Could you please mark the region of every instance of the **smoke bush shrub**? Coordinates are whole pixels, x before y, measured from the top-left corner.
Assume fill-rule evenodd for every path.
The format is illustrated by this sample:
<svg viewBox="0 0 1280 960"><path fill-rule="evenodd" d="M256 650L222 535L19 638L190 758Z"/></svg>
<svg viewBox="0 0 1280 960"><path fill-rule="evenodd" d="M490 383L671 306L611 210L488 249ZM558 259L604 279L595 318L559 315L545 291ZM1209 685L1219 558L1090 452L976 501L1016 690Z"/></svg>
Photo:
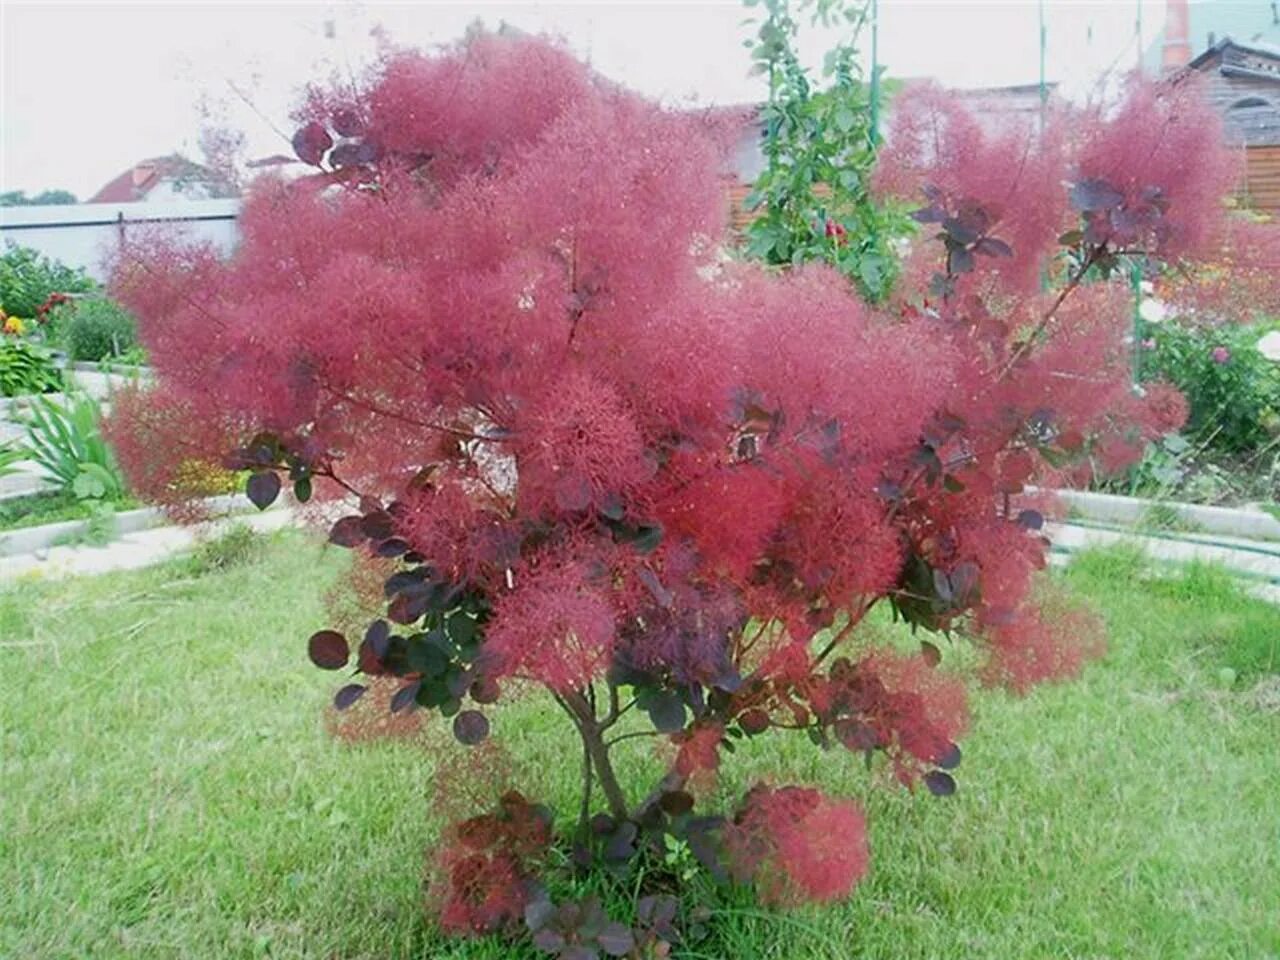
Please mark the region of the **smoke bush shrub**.
<svg viewBox="0 0 1280 960"><path fill-rule="evenodd" d="M775 271L718 257L724 213L717 171L729 138L702 117L667 112L596 77L556 45L479 35L441 54L391 53L360 89L312 89L299 113L295 150L316 172L297 182L259 181L244 206L242 244L228 261L208 248L150 242L119 265L115 290L136 314L159 377L152 392L119 398L110 428L138 490L167 499L180 464L218 454L248 477L248 497L265 507L289 484L298 500L326 500L330 542L354 550L362 592L374 588L381 615L313 634L308 654L323 669L355 671L334 700L343 709L391 679L390 710L438 712L464 746L503 728L492 705L529 686L543 688L583 741L583 796L576 830L554 835L549 813L514 791L447 831L431 885L443 925L460 933L525 929L539 949L563 957L623 955L672 941L680 926L660 852L674 836L716 878L754 881L770 903L842 898L868 867L864 820L856 805L805 786L759 784L728 817L695 796L744 738L805 735L834 762L882 761L905 786L950 795L966 725L965 672L932 640L911 655L877 647L859 624L880 603L919 630L977 646L980 656L959 658L978 678L1019 689L1072 674L1100 647L1095 622L1056 597L1046 614L1028 592L1047 555L1040 511L1023 491L1091 458L1122 466L1185 412L1169 389L1130 390L1127 293L1098 275L1130 250L1192 258L1223 223L1214 138L1176 141L1183 163L1150 163L1171 124L1213 122L1183 91L1138 90L1144 120L1062 116L1042 139L1020 129L993 137L936 91L922 107L942 121L890 139L886 183L916 204L925 230L907 266L916 286L874 311L828 266ZM623 874L646 861L629 929L592 902L552 903L542 879L550 863ZM615 771L610 748L631 735L670 741L670 771L644 792Z"/></svg>

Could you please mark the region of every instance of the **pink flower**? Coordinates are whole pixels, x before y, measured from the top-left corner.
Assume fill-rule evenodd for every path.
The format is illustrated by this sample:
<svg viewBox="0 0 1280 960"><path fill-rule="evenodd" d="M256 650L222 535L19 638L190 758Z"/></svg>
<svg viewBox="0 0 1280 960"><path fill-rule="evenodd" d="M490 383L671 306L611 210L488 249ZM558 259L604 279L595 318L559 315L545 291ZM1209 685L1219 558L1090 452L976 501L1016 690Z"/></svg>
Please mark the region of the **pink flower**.
<svg viewBox="0 0 1280 960"><path fill-rule="evenodd" d="M1156 345L1156 341L1152 338L1147 338L1142 341L1142 348L1149 350L1155 349Z"/></svg>
<svg viewBox="0 0 1280 960"><path fill-rule="evenodd" d="M1229 362L1231 358L1231 352L1226 346L1217 346L1212 350L1211 355L1213 362L1221 365Z"/></svg>

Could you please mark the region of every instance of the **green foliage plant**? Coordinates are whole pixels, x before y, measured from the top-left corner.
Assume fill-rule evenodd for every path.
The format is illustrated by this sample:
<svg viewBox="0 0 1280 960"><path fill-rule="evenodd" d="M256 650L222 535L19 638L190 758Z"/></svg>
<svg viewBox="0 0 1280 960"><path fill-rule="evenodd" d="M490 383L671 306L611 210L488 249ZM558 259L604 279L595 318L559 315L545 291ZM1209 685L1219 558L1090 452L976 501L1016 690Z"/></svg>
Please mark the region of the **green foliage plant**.
<svg viewBox="0 0 1280 960"><path fill-rule="evenodd" d="M857 44L869 21L869 3L840 0L751 0L748 5L762 7L763 16L749 45L756 70L768 76L769 96L762 110L764 167L746 201L755 218L748 229L747 253L775 266L826 261L851 279L865 299L877 303L887 298L897 271L892 240L911 231L906 213L871 195L869 183L880 140L875 121L880 107L879 76L866 79ZM844 35L826 55L821 80L815 79L799 60L798 41L802 20L806 14L813 25L844 30Z"/></svg>

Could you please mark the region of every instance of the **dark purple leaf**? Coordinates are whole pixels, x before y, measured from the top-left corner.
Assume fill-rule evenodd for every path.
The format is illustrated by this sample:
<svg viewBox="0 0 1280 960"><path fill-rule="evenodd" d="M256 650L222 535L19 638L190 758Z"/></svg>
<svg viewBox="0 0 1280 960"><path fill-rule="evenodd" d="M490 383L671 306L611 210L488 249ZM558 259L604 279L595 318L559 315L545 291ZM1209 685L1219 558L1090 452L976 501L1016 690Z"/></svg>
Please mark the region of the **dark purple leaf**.
<svg viewBox="0 0 1280 960"><path fill-rule="evenodd" d="M1043 527L1044 521L1043 515L1039 511L1032 509L1026 509L1019 512L1017 519L1017 523L1028 530L1039 530Z"/></svg>
<svg viewBox="0 0 1280 960"><path fill-rule="evenodd" d="M336 709L341 710L345 710L357 701L365 693L367 688L364 685L352 683L345 686L338 690L334 697L333 703Z"/></svg>
<svg viewBox="0 0 1280 960"><path fill-rule="evenodd" d="M409 544L404 539L393 537L379 543L375 551L378 556L386 558L392 558L400 556L407 552L409 548Z"/></svg>
<svg viewBox="0 0 1280 960"><path fill-rule="evenodd" d="M953 598L953 591L950 579L946 572L940 569L935 568L932 572L933 586L934 592L940 599L950 602Z"/></svg>
<svg viewBox="0 0 1280 960"><path fill-rule="evenodd" d="M357 162L364 164L369 164L378 162L382 157L384 152L381 144L375 140L367 139L357 144Z"/></svg>
<svg viewBox="0 0 1280 960"><path fill-rule="evenodd" d="M980 234L980 227L968 217L950 217L942 220L942 228L955 243L962 245L968 245L977 240Z"/></svg>
<svg viewBox="0 0 1280 960"><path fill-rule="evenodd" d="M559 960L599 960L599 954L597 950L584 944L573 944L562 949L559 955Z"/></svg>
<svg viewBox="0 0 1280 960"><path fill-rule="evenodd" d="M632 542L634 547L641 553L648 553L656 549L662 540L663 528L657 524L648 524L637 527L636 536Z"/></svg>
<svg viewBox="0 0 1280 960"><path fill-rule="evenodd" d="M974 248L977 253L990 257L1012 257L1013 252L1010 246L1004 241L994 237L984 237L977 242Z"/></svg>
<svg viewBox="0 0 1280 960"><path fill-rule="evenodd" d="M389 625L385 620L377 619L372 621L366 631L364 642L368 643L375 654L380 657L385 655L389 643L390 629Z"/></svg>
<svg viewBox="0 0 1280 960"><path fill-rule="evenodd" d="M483 677L471 683L470 696L473 701L480 704L491 704L497 701L502 693L499 683L494 678Z"/></svg>
<svg viewBox="0 0 1280 960"><path fill-rule="evenodd" d="M967 605L972 599L979 582L980 572L976 564L967 561L959 564L951 571L950 579L955 602L960 605Z"/></svg>
<svg viewBox="0 0 1280 960"><path fill-rule="evenodd" d="M528 929L535 932L546 926L554 914L555 906L545 895L528 903L524 911L524 919Z"/></svg>
<svg viewBox="0 0 1280 960"><path fill-rule="evenodd" d="M459 713L455 718L453 724L453 731L457 740L465 745L472 746L479 744L488 736L490 727L489 722L483 714L475 710L466 710Z"/></svg>
<svg viewBox="0 0 1280 960"><path fill-rule="evenodd" d="M925 775L924 782L929 791L936 796L952 796L956 791L956 784L953 778L947 773L941 770L933 770Z"/></svg>
<svg viewBox="0 0 1280 960"><path fill-rule="evenodd" d="M625 515L625 506L620 496L615 492L608 492L601 497L597 505L597 510L601 516L614 521L621 521Z"/></svg>
<svg viewBox="0 0 1280 960"><path fill-rule="evenodd" d="M390 647L390 628L386 621L379 619L371 623L359 648L358 655L358 667L361 672L372 675L377 675L387 671L383 661Z"/></svg>
<svg viewBox="0 0 1280 960"><path fill-rule="evenodd" d="M661 691L652 697L646 708L651 721L658 731L664 733L675 733L683 729L686 717L685 706L677 694L667 691Z"/></svg>
<svg viewBox="0 0 1280 960"><path fill-rule="evenodd" d="M412 624L422 618L430 603L430 594L415 592L403 592L396 595L387 608L387 618L393 622L403 625Z"/></svg>
<svg viewBox="0 0 1280 960"><path fill-rule="evenodd" d="M394 532L393 527L393 519L388 512L381 510L366 513L361 522L361 530L369 539L381 541L391 538Z"/></svg>
<svg viewBox="0 0 1280 960"><path fill-rule="evenodd" d="M329 160L332 166L338 168L356 165L360 164L360 145L353 143L343 143L333 148L329 156Z"/></svg>
<svg viewBox="0 0 1280 960"><path fill-rule="evenodd" d="M341 517L335 522L329 533L329 542L339 546L350 548L355 546L367 539L361 529L363 517L355 515Z"/></svg>
<svg viewBox="0 0 1280 960"><path fill-rule="evenodd" d="M598 835L602 835L610 833L616 828L616 820L607 814L599 813L590 818L590 826L593 832Z"/></svg>
<svg viewBox="0 0 1280 960"><path fill-rule="evenodd" d="M403 570L391 575L384 583L384 594L388 599L399 593L408 592L419 594L425 593L431 587L427 582L428 571L423 568L419 568L412 570Z"/></svg>
<svg viewBox="0 0 1280 960"><path fill-rule="evenodd" d="M597 942L603 951L612 957L622 957L628 954L635 946L634 936L631 930L623 924L616 922L608 922L597 936Z"/></svg>
<svg viewBox="0 0 1280 960"><path fill-rule="evenodd" d="M321 630L312 635L308 642L308 653L311 660L317 667L329 670L340 669L347 664L349 657L349 645L342 634L332 630Z"/></svg>
<svg viewBox="0 0 1280 960"><path fill-rule="evenodd" d="M279 477L274 471L264 471L251 474L246 485L246 493L251 502L260 510L264 510L276 501L281 489L281 482Z"/></svg>
<svg viewBox="0 0 1280 960"><path fill-rule="evenodd" d="M1081 212L1089 212L1106 211L1123 203L1125 195L1102 179L1096 178L1089 178L1076 183L1070 190L1070 201L1074 210Z"/></svg>
<svg viewBox="0 0 1280 960"><path fill-rule="evenodd" d="M691 811L694 806L694 797L686 791L680 790L664 792L661 796L659 803L663 811L674 817Z"/></svg>
<svg viewBox="0 0 1280 960"><path fill-rule="evenodd" d="M340 108L333 111L331 120L334 131L339 135L345 137L353 137L358 136L363 132L364 126L359 114L355 110L348 108Z"/></svg>
<svg viewBox="0 0 1280 960"><path fill-rule="evenodd" d="M738 719L739 725L746 734L754 736L764 732L770 725L770 719L767 712L758 708L746 710Z"/></svg>
<svg viewBox="0 0 1280 960"><path fill-rule="evenodd" d="M620 824L609 839L605 847L604 854L606 858L615 861L625 861L635 854L634 842L638 834L638 828L635 823L628 821Z"/></svg>
<svg viewBox="0 0 1280 960"><path fill-rule="evenodd" d="M332 138L322 124L316 121L312 121L301 128L295 133L292 139L292 145L296 155L305 163L314 166L319 166L325 153L333 144Z"/></svg>
<svg viewBox="0 0 1280 960"><path fill-rule="evenodd" d="M960 747L953 743L948 745L948 749L935 761L940 768L944 770L952 770L959 766L962 758Z"/></svg>
<svg viewBox="0 0 1280 960"><path fill-rule="evenodd" d="M566 945L566 941L563 935L553 928L543 927L534 933L532 940L535 947L547 953L558 954Z"/></svg>
<svg viewBox="0 0 1280 960"><path fill-rule="evenodd" d="M637 574L638 578L663 609L669 609L673 603L674 597L670 590L664 587L655 574L646 567L641 567Z"/></svg>
<svg viewBox="0 0 1280 960"><path fill-rule="evenodd" d="M854 720L844 719L836 722L832 730L840 743L852 752L870 751L879 746L879 737L874 728Z"/></svg>
<svg viewBox="0 0 1280 960"><path fill-rule="evenodd" d="M962 247L952 248L948 256L948 269L951 274L961 274L971 272L975 269L976 262L973 253L967 249Z"/></svg>
<svg viewBox="0 0 1280 960"><path fill-rule="evenodd" d="M937 206L929 206L913 211L911 215L915 221L926 224L931 223L940 223L947 218L944 211Z"/></svg>
<svg viewBox="0 0 1280 960"><path fill-rule="evenodd" d="M415 708L418 691L421 687L421 681L413 681L403 686L392 696L390 704L390 712L395 713Z"/></svg>

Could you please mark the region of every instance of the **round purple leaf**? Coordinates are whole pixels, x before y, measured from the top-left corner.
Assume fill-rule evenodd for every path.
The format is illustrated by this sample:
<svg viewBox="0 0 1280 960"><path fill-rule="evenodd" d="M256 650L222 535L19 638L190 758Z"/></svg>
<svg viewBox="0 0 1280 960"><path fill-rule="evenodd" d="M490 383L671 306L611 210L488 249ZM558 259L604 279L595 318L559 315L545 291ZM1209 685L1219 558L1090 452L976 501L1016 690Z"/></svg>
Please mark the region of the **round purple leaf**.
<svg viewBox="0 0 1280 960"><path fill-rule="evenodd" d="M309 657L315 665L323 669L336 670L345 666L349 658L349 647L344 635L332 630L323 630L311 635L308 644Z"/></svg>
<svg viewBox="0 0 1280 960"><path fill-rule="evenodd" d="M483 714L475 710L466 710L461 712L455 717L453 725L453 732L458 741L470 747L479 744L488 736L490 727L488 720Z"/></svg>
<svg viewBox="0 0 1280 960"><path fill-rule="evenodd" d="M301 128L295 133L292 139L292 145L296 154L303 162L313 166L319 166L325 153L333 144L332 138L322 124L316 121L312 121Z"/></svg>
<svg viewBox="0 0 1280 960"><path fill-rule="evenodd" d="M334 697L334 705L337 710L345 710L357 701L368 690L364 685L352 683L345 686L338 690Z"/></svg>

